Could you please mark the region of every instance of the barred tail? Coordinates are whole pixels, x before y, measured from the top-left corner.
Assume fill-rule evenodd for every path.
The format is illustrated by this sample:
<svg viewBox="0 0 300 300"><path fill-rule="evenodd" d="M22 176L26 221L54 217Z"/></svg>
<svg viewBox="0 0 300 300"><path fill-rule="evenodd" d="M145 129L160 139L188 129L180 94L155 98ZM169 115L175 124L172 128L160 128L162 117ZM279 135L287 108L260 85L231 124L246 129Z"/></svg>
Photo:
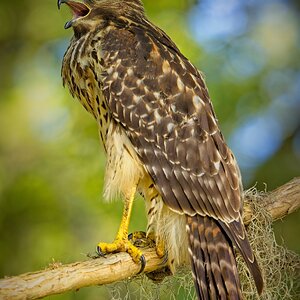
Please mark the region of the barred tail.
<svg viewBox="0 0 300 300"><path fill-rule="evenodd" d="M261 271L258 265L257 261L253 252L247 236L246 231L241 219L238 221L234 221L230 223L226 223L220 222L219 224L222 228L227 236L232 242L242 255L254 280L257 290L258 294L261 294L263 290L263 280Z"/></svg>
<svg viewBox="0 0 300 300"><path fill-rule="evenodd" d="M187 229L189 237L189 252L191 257L192 269L197 295L199 300L227 299L234 300L242 299L239 277L235 258L231 241L226 237L217 221L209 217L205 217L198 215L192 217L188 216L187 219Z"/></svg>

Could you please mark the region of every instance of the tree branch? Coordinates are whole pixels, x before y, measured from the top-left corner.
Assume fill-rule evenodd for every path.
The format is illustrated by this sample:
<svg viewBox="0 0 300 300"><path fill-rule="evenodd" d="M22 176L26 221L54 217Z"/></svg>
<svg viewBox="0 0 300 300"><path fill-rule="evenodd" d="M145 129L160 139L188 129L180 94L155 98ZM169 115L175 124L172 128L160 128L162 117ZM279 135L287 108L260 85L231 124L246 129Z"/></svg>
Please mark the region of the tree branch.
<svg viewBox="0 0 300 300"><path fill-rule="evenodd" d="M38 299L46 296L63 293L69 291L78 289L94 285L102 285L126 279L135 275L139 272L140 268L138 264L134 263L130 256L126 253L118 253L95 259L91 259L86 261L73 263L66 265L53 265L52 268L31 273L28 273L13 277L0 280L0 300L25 299ZM157 256L154 249L145 249L143 252L147 262L145 272L151 272L158 268L162 262Z"/></svg>
<svg viewBox="0 0 300 300"><path fill-rule="evenodd" d="M134 263L129 255L125 253L117 253L119 254L109 255L104 258L91 259L86 261L73 263L68 265L54 264L48 269L36 272L23 274L15 277L5 278L0 280L0 299L3 300L7 299L11 300L16 299L38 299L47 296L66 292L94 285L103 285L123 280L130 277L134 276L139 272L140 266ZM280 219L297 210L300 206L300 178L295 178L286 184L269 193L264 194L260 200L262 207L272 216L273 220ZM163 265L162 260L157 257L155 248L143 249L147 263L145 273L160 269ZM244 213L244 220L246 224L250 222L254 212L253 207L246 202Z"/></svg>
<svg viewBox="0 0 300 300"><path fill-rule="evenodd" d="M259 204L261 208L268 212L274 221L281 219L290 214L294 212L300 208L300 177L298 177L293 179L287 183L279 187L271 192L262 194L261 199ZM247 203L247 196L246 198L244 209L243 220L246 225L250 223L252 218L255 213L253 207Z"/></svg>

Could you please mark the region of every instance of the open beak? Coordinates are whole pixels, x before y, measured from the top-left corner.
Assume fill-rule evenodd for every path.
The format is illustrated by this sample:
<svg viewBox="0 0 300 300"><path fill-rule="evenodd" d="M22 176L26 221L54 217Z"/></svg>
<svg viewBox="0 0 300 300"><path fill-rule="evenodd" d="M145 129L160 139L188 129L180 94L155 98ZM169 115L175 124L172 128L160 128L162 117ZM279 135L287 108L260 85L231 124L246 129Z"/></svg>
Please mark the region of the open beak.
<svg viewBox="0 0 300 300"><path fill-rule="evenodd" d="M87 5L83 3L70 0L58 0L57 4L59 10L62 4L67 4L71 10L73 16L72 20L68 21L65 25L64 28L67 29L71 27L74 21L80 18L84 17L88 15L90 11L90 9Z"/></svg>

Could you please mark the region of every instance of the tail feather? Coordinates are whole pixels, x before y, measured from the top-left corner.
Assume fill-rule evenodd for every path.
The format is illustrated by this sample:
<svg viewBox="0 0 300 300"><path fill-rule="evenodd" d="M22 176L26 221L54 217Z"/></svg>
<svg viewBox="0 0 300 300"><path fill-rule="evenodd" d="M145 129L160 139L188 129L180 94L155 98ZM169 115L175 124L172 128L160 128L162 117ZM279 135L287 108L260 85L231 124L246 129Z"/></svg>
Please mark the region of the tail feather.
<svg viewBox="0 0 300 300"><path fill-rule="evenodd" d="M219 224L223 229L226 234L229 238L235 245L242 255L251 273L257 288L258 293L261 294L263 289L263 280L261 272L256 259L252 251L251 246L247 237L245 229L242 221L238 222L235 221L231 223L225 223L219 222ZM237 232L243 232L243 234L237 234Z"/></svg>
<svg viewBox="0 0 300 300"><path fill-rule="evenodd" d="M189 235L190 246L189 250L192 261L192 271L195 283L196 292L198 296L199 299L209 299L208 296L207 281L206 276L206 272L204 264L205 260L203 252L200 245L200 240L199 231L197 225L198 224L192 223L188 225L190 230Z"/></svg>
<svg viewBox="0 0 300 300"><path fill-rule="evenodd" d="M217 221L209 217L205 217L198 215L191 217L187 217L187 226L189 238L191 260L197 295L199 300L221 299L227 300L225 299L237 300L242 299L240 284L236 263L233 251L233 247L229 239L227 239Z"/></svg>

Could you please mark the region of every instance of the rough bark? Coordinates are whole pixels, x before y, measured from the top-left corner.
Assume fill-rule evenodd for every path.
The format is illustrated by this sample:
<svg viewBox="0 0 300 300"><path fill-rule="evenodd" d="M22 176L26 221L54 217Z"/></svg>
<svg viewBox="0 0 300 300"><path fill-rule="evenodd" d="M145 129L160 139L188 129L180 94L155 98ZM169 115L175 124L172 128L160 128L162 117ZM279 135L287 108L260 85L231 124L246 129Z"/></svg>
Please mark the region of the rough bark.
<svg viewBox="0 0 300 300"><path fill-rule="evenodd" d="M139 272L140 266L134 263L128 254L124 253L119 253L100 258L64 265L60 264L53 264L50 268L32 273L28 273L0 280L0 300L9 299L38 299L47 296L66 292L94 285L103 285L123 280L134 276ZM295 178L286 184L269 193L262 195L260 204L272 217L275 220L282 218L295 211L300 207L300 178ZM156 256L155 248L143 249L147 264L144 273L160 269L163 265L162 260ZM254 213L252 205L247 205L247 200L244 212L244 220L246 224L250 222Z"/></svg>

